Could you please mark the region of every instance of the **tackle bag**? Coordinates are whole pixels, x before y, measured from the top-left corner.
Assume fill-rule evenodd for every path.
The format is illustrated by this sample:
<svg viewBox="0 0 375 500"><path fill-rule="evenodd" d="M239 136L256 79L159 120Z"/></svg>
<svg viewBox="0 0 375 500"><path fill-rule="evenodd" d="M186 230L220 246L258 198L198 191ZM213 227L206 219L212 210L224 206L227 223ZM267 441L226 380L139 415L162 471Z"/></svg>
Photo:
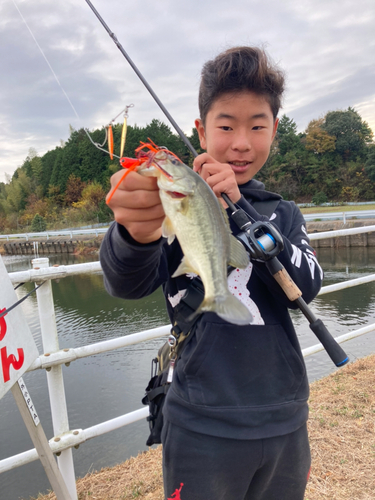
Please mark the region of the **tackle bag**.
<svg viewBox="0 0 375 500"><path fill-rule="evenodd" d="M142 400L142 403L149 406L149 414L147 418L150 430L150 434L146 442L147 447L161 443L161 433L163 425L163 408L166 396L171 384L175 367L187 342L191 338L197 322L200 315L193 314L197 309L204 297L203 285L199 277L193 279L180 303L174 308L174 321L168 341L163 344L159 350L157 357L152 360L151 373L151 378L145 390L145 395Z"/></svg>
<svg viewBox="0 0 375 500"><path fill-rule="evenodd" d="M157 357L152 360L152 376L145 390L145 395L142 401L143 404L149 406L149 413L147 420L149 423L150 434L146 442L146 446L150 446L161 443L161 433L163 425L163 414L162 412L166 395L170 386L170 382L168 380L168 376L170 368L170 359L171 347L167 342L159 349Z"/></svg>

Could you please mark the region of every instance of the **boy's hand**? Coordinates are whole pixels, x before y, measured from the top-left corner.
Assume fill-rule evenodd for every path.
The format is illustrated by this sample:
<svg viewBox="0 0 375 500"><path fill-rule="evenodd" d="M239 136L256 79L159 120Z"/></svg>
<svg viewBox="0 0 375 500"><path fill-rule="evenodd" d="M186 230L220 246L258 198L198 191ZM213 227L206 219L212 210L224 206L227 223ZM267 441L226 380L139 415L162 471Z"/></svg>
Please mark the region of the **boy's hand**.
<svg viewBox="0 0 375 500"><path fill-rule="evenodd" d="M224 207L227 208L227 205L221 196L221 193L226 193L234 204L241 198L241 194L239 190L235 175L230 165L226 164L220 163L207 153L203 153L195 158L193 165L193 170L199 174L204 179L214 192Z"/></svg>
<svg viewBox="0 0 375 500"><path fill-rule="evenodd" d="M134 172L130 172L118 188L112 197L108 205L112 210L114 214L116 222L124 226L135 241L145 244L158 240L162 234L161 227L165 214L161 202L156 177L146 177ZM122 169L111 177L111 188L113 189L124 173Z"/></svg>

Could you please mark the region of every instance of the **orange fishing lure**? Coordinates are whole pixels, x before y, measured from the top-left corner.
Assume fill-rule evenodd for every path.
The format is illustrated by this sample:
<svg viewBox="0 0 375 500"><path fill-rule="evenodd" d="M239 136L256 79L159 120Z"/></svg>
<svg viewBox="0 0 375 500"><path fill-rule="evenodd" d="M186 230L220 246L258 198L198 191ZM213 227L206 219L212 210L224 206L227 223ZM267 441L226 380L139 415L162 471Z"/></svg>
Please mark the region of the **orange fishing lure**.
<svg viewBox="0 0 375 500"><path fill-rule="evenodd" d="M108 147L111 160L113 160L114 142L113 134L112 125L109 125L108 128Z"/></svg>
<svg viewBox="0 0 375 500"><path fill-rule="evenodd" d="M130 158L124 157L120 159L120 163L122 167L126 169L126 170L118 182L115 186L111 191L107 197L106 202L108 205L116 191L125 178L130 172L135 170L141 165L148 163L147 167L149 167L153 164L157 168L166 176L171 179L171 176L159 165L154 160L157 153L163 151L167 154L171 155L180 161L178 157L173 153L166 149L158 147L149 137L148 139L148 143L141 142L139 147L135 150L136 158Z"/></svg>

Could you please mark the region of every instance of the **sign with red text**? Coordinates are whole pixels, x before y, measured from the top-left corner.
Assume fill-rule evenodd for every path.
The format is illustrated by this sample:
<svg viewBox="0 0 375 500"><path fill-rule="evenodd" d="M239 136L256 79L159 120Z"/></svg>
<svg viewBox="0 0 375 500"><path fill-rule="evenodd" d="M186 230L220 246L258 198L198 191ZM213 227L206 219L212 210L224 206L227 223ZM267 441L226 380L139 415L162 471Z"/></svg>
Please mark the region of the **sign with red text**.
<svg viewBox="0 0 375 500"><path fill-rule="evenodd" d="M2 259L0 256L0 399L26 371L33 362L39 355L38 351L30 330L22 311L21 306L16 307L7 313L7 309L11 307L18 299Z"/></svg>

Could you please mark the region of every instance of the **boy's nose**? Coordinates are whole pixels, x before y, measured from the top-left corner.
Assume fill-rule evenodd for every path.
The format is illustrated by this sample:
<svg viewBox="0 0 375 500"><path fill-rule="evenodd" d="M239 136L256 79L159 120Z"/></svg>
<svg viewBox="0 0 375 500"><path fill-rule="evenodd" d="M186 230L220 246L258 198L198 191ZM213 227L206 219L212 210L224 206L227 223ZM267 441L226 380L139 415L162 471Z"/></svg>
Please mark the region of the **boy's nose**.
<svg viewBox="0 0 375 500"><path fill-rule="evenodd" d="M240 151L249 151L251 148L251 144L249 139L246 134L237 134L232 143L232 149Z"/></svg>

